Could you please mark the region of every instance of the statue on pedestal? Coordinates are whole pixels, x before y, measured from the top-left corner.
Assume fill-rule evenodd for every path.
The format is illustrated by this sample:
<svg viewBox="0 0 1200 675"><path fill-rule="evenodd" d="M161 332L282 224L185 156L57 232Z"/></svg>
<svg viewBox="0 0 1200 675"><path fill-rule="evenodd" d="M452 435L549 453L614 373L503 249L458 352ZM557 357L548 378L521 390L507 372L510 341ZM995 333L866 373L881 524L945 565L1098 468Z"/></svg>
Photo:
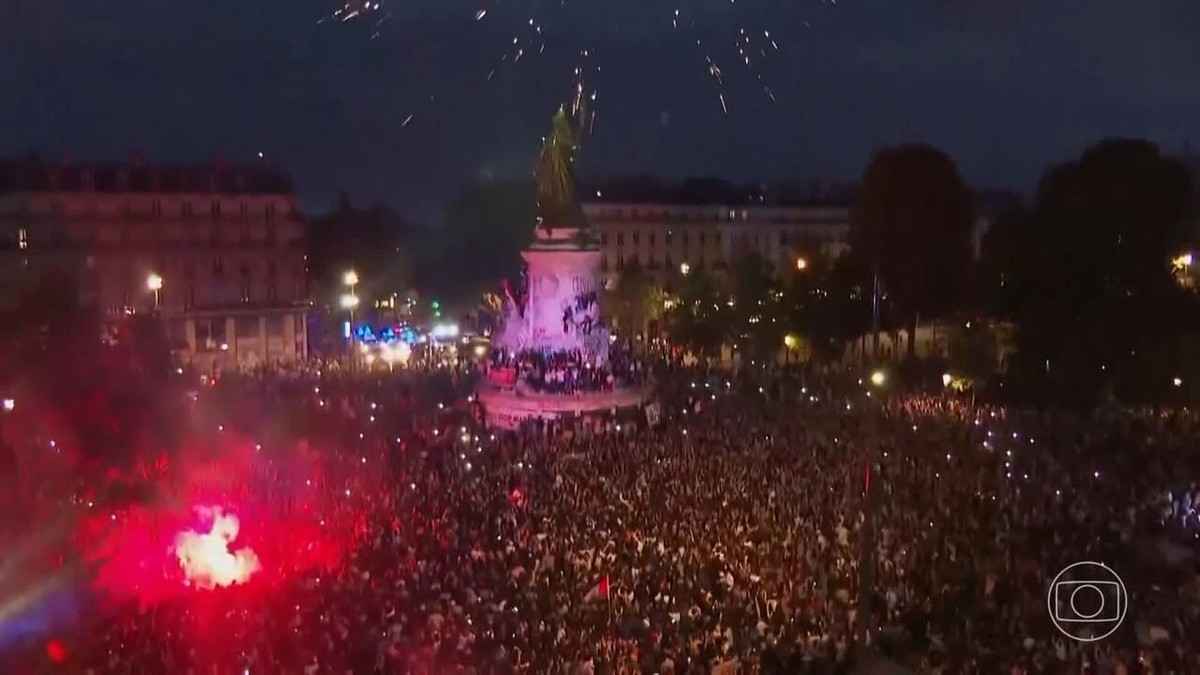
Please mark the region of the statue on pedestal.
<svg viewBox="0 0 1200 675"><path fill-rule="evenodd" d="M535 172L537 196L537 218L535 238L550 237L555 229L577 230L586 228L575 198L574 160L578 145L578 131L574 129L565 109L561 107L552 120L552 128L544 141Z"/></svg>

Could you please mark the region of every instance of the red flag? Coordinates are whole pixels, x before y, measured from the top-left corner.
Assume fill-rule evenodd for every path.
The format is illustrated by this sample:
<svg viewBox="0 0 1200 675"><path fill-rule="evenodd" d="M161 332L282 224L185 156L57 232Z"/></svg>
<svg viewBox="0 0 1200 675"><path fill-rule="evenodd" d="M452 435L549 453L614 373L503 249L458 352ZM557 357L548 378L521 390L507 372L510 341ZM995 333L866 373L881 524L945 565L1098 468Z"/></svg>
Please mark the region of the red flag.
<svg viewBox="0 0 1200 675"><path fill-rule="evenodd" d="M584 602L591 602L596 600L609 598L610 588L608 575L606 575L585 595Z"/></svg>

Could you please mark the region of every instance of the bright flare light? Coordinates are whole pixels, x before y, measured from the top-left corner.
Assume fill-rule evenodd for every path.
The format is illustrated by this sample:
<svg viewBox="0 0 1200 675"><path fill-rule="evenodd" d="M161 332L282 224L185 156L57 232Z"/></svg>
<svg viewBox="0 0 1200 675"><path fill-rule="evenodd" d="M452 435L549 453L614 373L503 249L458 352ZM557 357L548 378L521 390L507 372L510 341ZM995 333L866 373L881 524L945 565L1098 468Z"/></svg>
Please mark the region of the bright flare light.
<svg viewBox="0 0 1200 675"><path fill-rule="evenodd" d="M261 565L255 552L247 547L231 552L230 545L237 537L239 530L239 522L236 516L224 513L220 507L197 507L196 511L201 517L213 519L207 534L190 530L176 534L174 550L181 567L190 583L199 588L209 589L247 582L250 577L261 570Z"/></svg>
<svg viewBox="0 0 1200 675"><path fill-rule="evenodd" d="M160 275L151 273L147 278L147 288L152 291L160 291L163 287L163 279Z"/></svg>
<svg viewBox="0 0 1200 675"><path fill-rule="evenodd" d="M883 385L886 381L886 377L885 373L881 370L876 370L871 374L870 379L872 384L878 387Z"/></svg>

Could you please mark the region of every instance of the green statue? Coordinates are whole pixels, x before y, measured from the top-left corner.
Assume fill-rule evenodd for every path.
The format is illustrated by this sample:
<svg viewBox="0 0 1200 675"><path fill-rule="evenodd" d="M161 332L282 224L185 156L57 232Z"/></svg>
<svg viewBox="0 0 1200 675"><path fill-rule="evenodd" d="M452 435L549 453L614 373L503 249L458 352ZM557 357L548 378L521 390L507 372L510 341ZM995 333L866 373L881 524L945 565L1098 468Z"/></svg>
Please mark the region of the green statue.
<svg viewBox="0 0 1200 675"><path fill-rule="evenodd" d="M551 130L544 142L536 169L538 227L547 231L556 228L579 228L582 223L575 197L574 170L573 164L577 147L577 135L565 110L561 107L553 118Z"/></svg>

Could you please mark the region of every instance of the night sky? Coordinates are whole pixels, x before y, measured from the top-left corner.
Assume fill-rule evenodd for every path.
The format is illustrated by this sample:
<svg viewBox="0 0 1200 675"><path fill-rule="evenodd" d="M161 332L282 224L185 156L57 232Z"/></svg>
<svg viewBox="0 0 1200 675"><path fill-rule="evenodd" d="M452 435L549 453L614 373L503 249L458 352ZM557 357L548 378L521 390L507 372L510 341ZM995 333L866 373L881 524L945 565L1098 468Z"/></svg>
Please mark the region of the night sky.
<svg viewBox="0 0 1200 675"><path fill-rule="evenodd" d="M589 79L598 91L596 126L580 161L592 176L652 172L663 176L718 175L734 179L850 179L859 175L873 146L911 140L931 141L951 154L975 185L1029 190L1047 164L1068 159L1090 142L1106 135L1145 136L1175 150L1200 134L1200 3L1195 0L842 0L836 4L811 0L500 0L388 0L378 13L348 22L319 22L336 4L317 0L14 0L0 19L0 155L38 151L43 158L121 159L136 149L155 159L254 159L260 151L293 173L307 209L322 211L342 188L361 199L383 199L405 213L427 218L468 179L527 175L553 109L571 96L578 51L586 46L602 72ZM499 58L514 51L513 36L530 36L530 17L543 27L544 54L532 44L516 66ZM741 27L755 38L753 69L741 65L734 44ZM705 64L706 53L720 66L726 85L719 90ZM781 47L757 56L766 29ZM670 25L676 7L682 10L679 30ZM730 111L723 114L717 92L723 91ZM763 82L778 100L768 101Z"/></svg>

